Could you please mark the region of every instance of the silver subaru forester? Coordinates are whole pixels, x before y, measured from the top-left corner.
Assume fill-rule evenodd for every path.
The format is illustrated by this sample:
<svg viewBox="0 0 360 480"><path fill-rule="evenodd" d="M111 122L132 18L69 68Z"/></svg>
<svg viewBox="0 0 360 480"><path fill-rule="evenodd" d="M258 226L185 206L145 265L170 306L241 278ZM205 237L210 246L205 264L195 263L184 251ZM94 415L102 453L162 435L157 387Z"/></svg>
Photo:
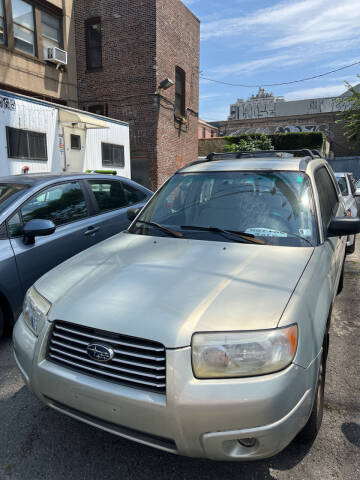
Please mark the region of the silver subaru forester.
<svg viewBox="0 0 360 480"><path fill-rule="evenodd" d="M173 453L219 460L245 460L269 457L280 451L298 434L305 440L314 440L321 424L332 303L342 287L346 236L360 231L360 220L347 217L337 182L327 162L309 152L266 152L246 154L214 155L183 168L170 178L140 212L129 210L128 215L133 221L129 229L77 255L46 274L27 292L22 313L13 330L15 358L27 385L46 405L72 417L117 435Z"/></svg>

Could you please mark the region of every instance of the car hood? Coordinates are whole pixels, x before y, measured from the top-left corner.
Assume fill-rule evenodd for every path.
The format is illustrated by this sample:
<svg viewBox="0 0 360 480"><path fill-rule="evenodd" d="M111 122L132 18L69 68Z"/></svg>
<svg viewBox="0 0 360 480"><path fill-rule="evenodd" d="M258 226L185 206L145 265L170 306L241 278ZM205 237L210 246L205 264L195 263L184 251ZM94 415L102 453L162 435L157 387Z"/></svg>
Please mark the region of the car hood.
<svg viewBox="0 0 360 480"><path fill-rule="evenodd" d="M37 290L52 303L49 320L59 319L104 330L158 341L170 348L190 345L193 332L200 331L220 331L266 329L276 327L287 303L313 252L313 248L284 247L146 236L121 233L79 254L52 270L35 283Z"/></svg>

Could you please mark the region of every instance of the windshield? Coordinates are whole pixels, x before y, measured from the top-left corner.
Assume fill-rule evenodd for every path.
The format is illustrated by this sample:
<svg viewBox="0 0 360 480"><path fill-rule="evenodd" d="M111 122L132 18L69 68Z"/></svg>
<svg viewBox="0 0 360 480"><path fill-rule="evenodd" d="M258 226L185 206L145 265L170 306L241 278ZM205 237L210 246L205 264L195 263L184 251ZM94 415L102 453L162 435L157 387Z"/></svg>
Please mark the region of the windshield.
<svg viewBox="0 0 360 480"><path fill-rule="evenodd" d="M26 189L30 186L22 184L0 183L0 212L6 209L9 204L22 194L25 189Z"/></svg>
<svg viewBox="0 0 360 480"><path fill-rule="evenodd" d="M336 179L340 188L341 192L341 193L343 196L347 196L349 195L346 178L344 177L337 176Z"/></svg>
<svg viewBox="0 0 360 480"><path fill-rule="evenodd" d="M229 232L245 234L249 239L253 238L263 240L263 243L274 245L299 246L315 245L317 241L317 232L311 186L307 176L301 172L282 172L278 171L252 172L229 171L229 172L178 173L173 176L156 194L129 230L130 233L161 236L170 234L160 229L159 225L182 233L183 238L233 242L242 240Z"/></svg>

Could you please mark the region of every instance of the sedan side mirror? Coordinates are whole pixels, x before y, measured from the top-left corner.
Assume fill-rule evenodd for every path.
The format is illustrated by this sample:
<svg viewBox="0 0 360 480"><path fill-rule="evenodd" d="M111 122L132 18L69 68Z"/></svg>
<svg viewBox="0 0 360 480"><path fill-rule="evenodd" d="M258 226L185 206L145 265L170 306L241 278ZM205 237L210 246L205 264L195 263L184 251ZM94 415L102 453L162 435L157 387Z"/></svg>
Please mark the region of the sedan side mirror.
<svg viewBox="0 0 360 480"><path fill-rule="evenodd" d="M352 218L348 217L340 218L342 217L332 220L328 228L328 237L345 236L360 233L360 218Z"/></svg>
<svg viewBox="0 0 360 480"><path fill-rule="evenodd" d="M132 222L136 217L141 210L141 208L129 208L127 211L127 215L128 219Z"/></svg>
<svg viewBox="0 0 360 480"><path fill-rule="evenodd" d="M35 237L40 236L44 236L52 234L55 232L56 228L55 224L51 220L37 219L33 219L26 223L23 230L24 236L23 241L25 245L31 245L35 243Z"/></svg>

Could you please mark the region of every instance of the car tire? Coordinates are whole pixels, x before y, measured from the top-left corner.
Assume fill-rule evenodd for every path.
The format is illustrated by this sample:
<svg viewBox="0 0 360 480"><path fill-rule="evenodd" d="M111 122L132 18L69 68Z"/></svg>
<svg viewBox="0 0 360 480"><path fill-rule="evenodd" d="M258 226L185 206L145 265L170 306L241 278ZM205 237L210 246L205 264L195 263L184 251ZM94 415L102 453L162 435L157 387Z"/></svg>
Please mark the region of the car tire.
<svg viewBox="0 0 360 480"><path fill-rule="evenodd" d="M326 353L328 339L326 339L324 343L318 374L316 391L313 405L311 413L309 418L306 424L297 436L297 440L298 440L302 443L312 443L315 439L320 429L323 417L324 399L325 378L326 370L326 363L327 351Z"/></svg>
<svg viewBox="0 0 360 480"><path fill-rule="evenodd" d="M338 286L337 294L340 294L342 292L344 284L344 273L345 265L345 261L344 259L343 264L341 274Z"/></svg>
<svg viewBox="0 0 360 480"><path fill-rule="evenodd" d="M355 251L355 243L356 237L354 237L354 240L352 245L348 247L346 247L346 253L349 254L353 254Z"/></svg>

